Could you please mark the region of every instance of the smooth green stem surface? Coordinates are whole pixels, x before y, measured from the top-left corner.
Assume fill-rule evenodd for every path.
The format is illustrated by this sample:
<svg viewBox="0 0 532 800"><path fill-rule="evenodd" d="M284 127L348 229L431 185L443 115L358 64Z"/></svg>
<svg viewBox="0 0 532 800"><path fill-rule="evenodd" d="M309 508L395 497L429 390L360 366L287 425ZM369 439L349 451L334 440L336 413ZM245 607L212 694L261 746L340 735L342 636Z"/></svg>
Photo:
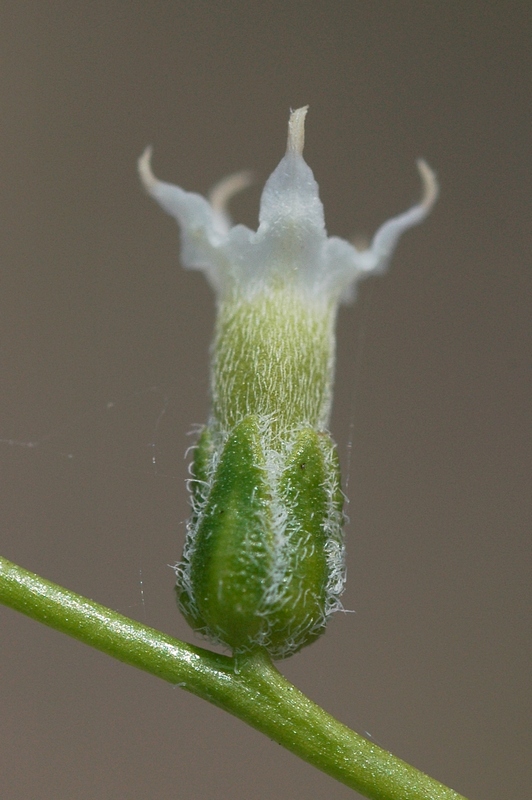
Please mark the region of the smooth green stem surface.
<svg viewBox="0 0 532 800"><path fill-rule="evenodd" d="M376 800L465 800L462 796L400 760L343 725L310 700L285 679L262 651L238 660L181 642L48 581L0 557L0 602L110 655L123 662L144 670L203 698L238 717L311 764L369 798Z"/></svg>

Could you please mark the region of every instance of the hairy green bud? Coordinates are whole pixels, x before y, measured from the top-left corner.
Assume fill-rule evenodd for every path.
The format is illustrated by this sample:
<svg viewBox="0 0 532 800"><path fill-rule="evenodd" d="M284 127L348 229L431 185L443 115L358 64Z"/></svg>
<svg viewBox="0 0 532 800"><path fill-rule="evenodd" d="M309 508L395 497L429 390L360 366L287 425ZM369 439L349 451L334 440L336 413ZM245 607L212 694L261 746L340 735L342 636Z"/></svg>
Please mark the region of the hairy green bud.
<svg viewBox="0 0 532 800"><path fill-rule="evenodd" d="M214 455L208 428L202 434L194 463L194 514L182 561L178 568L179 605L192 627L238 651L264 647L275 658L286 657L312 641L323 631L328 617L337 607L339 591L343 588L344 563L341 531L343 499L336 453L328 436L307 428L300 431L282 452L266 453L258 416L248 416L236 426L224 445L219 459Z"/></svg>

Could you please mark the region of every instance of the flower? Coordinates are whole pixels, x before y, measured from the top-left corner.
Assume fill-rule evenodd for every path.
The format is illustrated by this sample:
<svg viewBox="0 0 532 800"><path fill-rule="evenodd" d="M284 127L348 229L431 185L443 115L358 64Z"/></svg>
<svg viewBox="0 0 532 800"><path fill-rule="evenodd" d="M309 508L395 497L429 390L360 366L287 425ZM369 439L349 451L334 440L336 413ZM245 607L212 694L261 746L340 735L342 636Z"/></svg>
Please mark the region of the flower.
<svg viewBox="0 0 532 800"><path fill-rule="evenodd" d="M312 171L303 159L304 123L308 106L291 112L286 154L265 184L261 199L258 230L254 232L243 225L232 226L226 205L235 193L250 183L248 173L239 173L223 180L211 193L210 201L197 194L157 180L151 170L151 147L147 148L139 161L140 176L147 191L180 224L182 240L181 259L184 267L203 270L221 298L233 292L250 294L279 283L293 286L318 301L351 299L351 291L359 279L385 270L402 233L423 220L431 210L438 193L436 177L423 159L416 162L424 185L420 204L383 224L375 234L369 248L362 251L339 237L326 237L323 207Z"/></svg>
<svg viewBox="0 0 532 800"><path fill-rule="evenodd" d="M208 199L155 179L151 169L151 147L139 159L139 174L146 190L180 224L183 266L203 270L216 292L218 309L211 370L212 411L197 445L192 470L192 511L182 561L176 568L179 606L194 629L240 653L264 647L274 659L286 657L320 636L331 614L342 607L339 599L345 585L342 496L336 450L327 430L331 406L335 348L334 326L339 302L352 298L359 278L385 271L401 233L425 219L437 197L436 177L424 161L417 161L424 188L420 203L380 227L366 251L336 237L327 237L317 182L303 158L305 107L290 113L287 152L268 180L261 195L258 231L232 224L226 207L232 196L250 183L247 172L231 176L216 186Z"/></svg>

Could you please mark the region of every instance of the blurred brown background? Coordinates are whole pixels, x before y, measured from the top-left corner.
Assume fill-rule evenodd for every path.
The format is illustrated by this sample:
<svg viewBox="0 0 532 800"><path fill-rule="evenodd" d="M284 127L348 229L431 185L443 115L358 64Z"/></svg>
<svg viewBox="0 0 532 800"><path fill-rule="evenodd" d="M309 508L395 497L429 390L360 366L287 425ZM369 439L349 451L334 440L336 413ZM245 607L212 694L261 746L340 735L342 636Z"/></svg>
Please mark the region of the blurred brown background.
<svg viewBox="0 0 532 800"><path fill-rule="evenodd" d="M357 614L338 615L320 641L280 667L291 680L344 722L474 800L524 800L530 796L530 497L532 374L530 226L530 3L314 2L18 2L0 6L1 387L0 392L1 552L15 562L157 628L193 641L174 605L172 563L179 559L188 509L185 485L188 431L207 417L208 348L213 322L213 297L202 276L179 268L177 227L141 192L134 165L146 144L154 143L154 169L162 178L203 193L222 176L241 168L255 169L259 184L233 204L236 218L255 228L260 186L284 153L288 108L308 103L306 156L320 184L330 234L367 233L420 196L414 158L423 155L441 176L441 199L429 221L403 238L388 276L363 285L357 305L341 310L333 433L339 444L349 500L349 581L344 603ZM3 800L298 798L348 798L356 795L217 709L148 675L135 671L6 609L1 609L0 792Z"/></svg>

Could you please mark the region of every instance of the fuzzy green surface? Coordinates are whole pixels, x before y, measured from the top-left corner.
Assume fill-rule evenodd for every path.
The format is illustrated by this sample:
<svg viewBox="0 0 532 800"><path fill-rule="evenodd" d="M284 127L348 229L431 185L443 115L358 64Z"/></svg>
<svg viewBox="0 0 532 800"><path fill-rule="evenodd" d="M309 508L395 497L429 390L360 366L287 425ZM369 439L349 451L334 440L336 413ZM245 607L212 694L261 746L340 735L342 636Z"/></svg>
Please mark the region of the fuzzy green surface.
<svg viewBox="0 0 532 800"><path fill-rule="evenodd" d="M214 483L194 536L186 582L179 598L180 606L191 626L235 649L249 646L257 636L262 622L257 613L268 575L268 552L272 546L269 540L267 484L264 479L264 460L259 441L256 418L250 417L238 426L228 440L217 468ZM203 463L203 447L199 445L197 456Z"/></svg>
<svg viewBox="0 0 532 800"><path fill-rule="evenodd" d="M285 457L278 459L278 475L267 469L258 417L251 416L240 422L229 437L210 480L208 463L212 450L208 429L202 436L196 451L194 471L199 502L189 530L183 561L178 570L178 603L192 627L238 652L263 647L275 658L287 657L318 637L323 630L336 598L331 596L331 586L337 584L337 573L343 573L343 548L331 559L327 536L340 537L342 499L338 467L329 437L307 428L299 433Z"/></svg>
<svg viewBox="0 0 532 800"><path fill-rule="evenodd" d="M212 375L213 416L222 430L229 431L246 416L253 413L270 420L270 430L274 437L306 425L317 430L326 429L330 410L334 360L334 339L335 305L311 298L306 294L284 285L278 289L268 288L249 298L240 296L220 302L213 350Z"/></svg>

